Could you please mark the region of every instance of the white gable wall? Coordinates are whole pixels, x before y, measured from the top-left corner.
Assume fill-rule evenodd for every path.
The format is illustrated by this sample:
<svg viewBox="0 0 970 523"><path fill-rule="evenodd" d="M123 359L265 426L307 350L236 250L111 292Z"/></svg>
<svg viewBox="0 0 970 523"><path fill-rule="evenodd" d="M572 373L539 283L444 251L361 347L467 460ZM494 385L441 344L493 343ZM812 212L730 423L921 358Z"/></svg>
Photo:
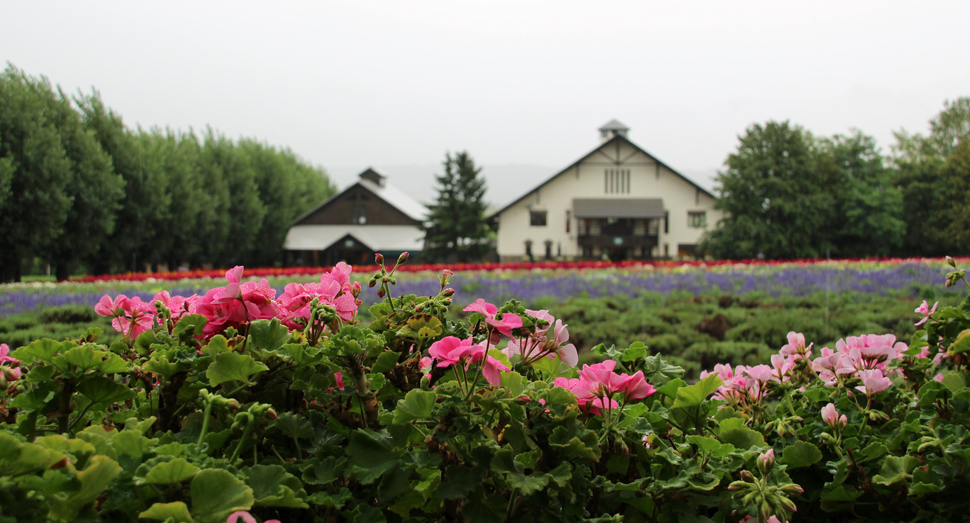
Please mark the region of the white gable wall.
<svg viewBox="0 0 970 523"><path fill-rule="evenodd" d="M497 250L502 260L516 260L525 258L525 240L532 240L532 255L538 260L544 256L544 241L552 240L552 253L554 257L561 251L562 256L579 257L583 253L577 242L577 219L572 214L572 202L574 198L602 198L606 199L645 198L660 198L669 214L668 232L664 234L664 225L659 226L659 247L653 252L653 256L664 256L664 244L668 245L668 254L676 257L679 244L697 244L705 231L713 227L721 217L721 212L713 210L714 198L665 167L660 166L652 159L622 140L603 147L580 163L559 175L500 214L497 244ZM630 185L628 193L608 192L604 186L604 174L607 169L630 169ZM688 211L706 211L706 228L690 228L688 222ZM530 203L532 210L547 210L547 226L530 226ZM571 214L570 232L566 232L566 210ZM620 165L611 162L611 158L623 160Z"/></svg>

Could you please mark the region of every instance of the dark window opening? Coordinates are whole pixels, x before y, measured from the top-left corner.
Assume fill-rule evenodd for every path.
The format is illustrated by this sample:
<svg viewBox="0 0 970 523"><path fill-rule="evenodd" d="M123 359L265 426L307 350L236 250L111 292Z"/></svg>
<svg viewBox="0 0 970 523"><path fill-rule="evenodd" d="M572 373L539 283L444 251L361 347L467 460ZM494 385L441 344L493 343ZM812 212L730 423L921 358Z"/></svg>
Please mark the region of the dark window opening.
<svg viewBox="0 0 970 523"><path fill-rule="evenodd" d="M547 211L530 211L530 226L547 226Z"/></svg>
<svg viewBox="0 0 970 523"><path fill-rule="evenodd" d="M366 206L362 204L354 204L352 208L352 224L366 224Z"/></svg>

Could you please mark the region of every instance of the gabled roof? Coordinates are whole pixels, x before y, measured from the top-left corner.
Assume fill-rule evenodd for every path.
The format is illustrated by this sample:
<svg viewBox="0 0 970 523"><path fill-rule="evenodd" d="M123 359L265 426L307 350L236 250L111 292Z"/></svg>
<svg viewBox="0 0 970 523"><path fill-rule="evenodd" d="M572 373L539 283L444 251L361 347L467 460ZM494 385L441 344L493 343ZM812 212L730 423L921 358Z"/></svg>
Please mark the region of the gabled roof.
<svg viewBox="0 0 970 523"><path fill-rule="evenodd" d="M561 175L569 171L585 160L596 154L599 150L617 142L626 143L638 151L667 169L710 197L715 198L717 197L708 190L677 171L622 135L615 135L614 137L595 148L587 154L533 188L526 192L524 194L501 209L492 214L489 219L494 218L504 212Z"/></svg>
<svg viewBox="0 0 970 523"><path fill-rule="evenodd" d="M361 176L370 173L374 173L386 178L382 173L371 167L360 173L361 178L355 183L298 217L291 224L291 228L309 216L313 214L356 186L361 186L412 219L422 222L427 219L428 210L425 206L385 181L383 185L379 185Z"/></svg>

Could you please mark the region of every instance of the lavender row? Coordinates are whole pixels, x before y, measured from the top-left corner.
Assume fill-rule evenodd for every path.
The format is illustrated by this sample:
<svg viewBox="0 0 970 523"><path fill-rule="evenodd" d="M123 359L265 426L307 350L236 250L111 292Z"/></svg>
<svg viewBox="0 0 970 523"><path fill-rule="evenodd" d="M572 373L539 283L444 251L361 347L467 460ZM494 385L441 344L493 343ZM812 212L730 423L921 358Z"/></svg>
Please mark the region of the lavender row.
<svg viewBox="0 0 970 523"><path fill-rule="evenodd" d="M712 292L741 295L757 293L779 296L807 297L821 292L883 295L900 294L916 297L921 288L942 286L945 273L943 268L914 263L879 267L804 266L743 268L722 270L647 271L545 271L529 273L459 273L451 280L456 292L456 302L463 305L481 297L491 303L501 303L513 297L529 304L541 299L565 300L570 297L586 295L592 297L625 295L632 298L649 292L665 296L678 292L701 294ZM0 293L0 317L62 305L94 305L104 293L59 293L54 289L33 290L25 289ZM400 274L393 293L427 295L436 293L439 288L437 276L425 273ZM123 293L149 300L154 296L153 292L135 289L119 290L108 294ZM204 294L205 288L177 288L170 291L172 295ZM361 297L365 307L377 301L375 291L366 289Z"/></svg>

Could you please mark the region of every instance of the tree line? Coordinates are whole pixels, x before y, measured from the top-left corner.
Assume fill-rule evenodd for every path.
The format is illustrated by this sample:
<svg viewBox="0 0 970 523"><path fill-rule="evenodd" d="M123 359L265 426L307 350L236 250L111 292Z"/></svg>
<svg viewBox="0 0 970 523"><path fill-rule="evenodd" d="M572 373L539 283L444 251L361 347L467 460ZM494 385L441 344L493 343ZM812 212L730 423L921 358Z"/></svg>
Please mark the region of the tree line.
<svg viewBox="0 0 970 523"><path fill-rule="evenodd" d="M751 125L739 139L738 149L728 157L716 180L718 197L715 207L725 212L723 219L705 237L700 249L714 257L732 259L759 258L779 259L833 257L904 256L933 256L970 254L970 97L944 102L944 109L931 120L929 134L896 132L891 156L883 156L874 139L857 130L829 137L817 137L803 128L786 121Z"/></svg>
<svg viewBox="0 0 970 523"><path fill-rule="evenodd" d="M43 77L34 78L9 65L0 77L0 282L18 281L26 266L36 260L51 265L59 280L79 270L94 274L143 270L150 266L231 266L235 264L269 266L282 262L284 238L293 219L336 192L323 169L311 165L290 151L248 137L234 141L209 128L202 134L161 129L128 128L118 113L106 107L97 91L70 97Z"/></svg>

